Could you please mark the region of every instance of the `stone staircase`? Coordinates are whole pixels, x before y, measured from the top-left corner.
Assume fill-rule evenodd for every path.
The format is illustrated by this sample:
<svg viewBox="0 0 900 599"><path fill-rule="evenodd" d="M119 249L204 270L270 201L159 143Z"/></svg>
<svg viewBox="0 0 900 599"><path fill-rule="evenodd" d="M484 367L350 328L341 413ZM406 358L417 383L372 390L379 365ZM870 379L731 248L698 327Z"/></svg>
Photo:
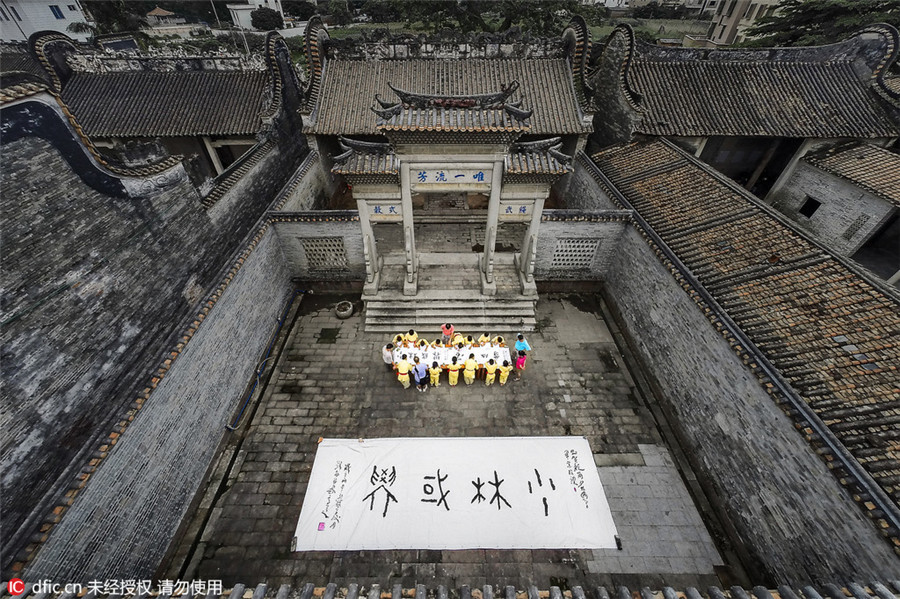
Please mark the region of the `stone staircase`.
<svg viewBox="0 0 900 599"><path fill-rule="evenodd" d="M417 295L403 296L405 268L395 257L387 256L381 272L381 279L378 292L371 295L364 295L366 331L393 334L413 328L422 336L431 339L440 337L440 325L451 322L457 331L478 336L482 333L499 334L532 331L535 327L535 303L538 297L522 295L518 278L512 262L512 255L498 255L494 271L497 293L491 296L481 294L481 280L477 262L477 254L435 254L421 254L417 282Z"/></svg>

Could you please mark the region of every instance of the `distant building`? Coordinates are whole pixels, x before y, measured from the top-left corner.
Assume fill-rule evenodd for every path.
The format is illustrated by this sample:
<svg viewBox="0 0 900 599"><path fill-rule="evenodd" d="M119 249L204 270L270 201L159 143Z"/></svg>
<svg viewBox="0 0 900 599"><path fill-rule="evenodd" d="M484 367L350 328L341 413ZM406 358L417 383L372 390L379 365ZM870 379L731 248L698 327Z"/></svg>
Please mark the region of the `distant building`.
<svg viewBox="0 0 900 599"><path fill-rule="evenodd" d="M185 23L186 21L183 17L179 17L176 13L163 9L157 6L146 15L149 26L159 26L179 24Z"/></svg>
<svg viewBox="0 0 900 599"><path fill-rule="evenodd" d="M780 0L723 0L717 3L713 19L714 23L709 36L709 41L714 45L730 45L740 43L746 39L746 30L762 17L773 14L777 9Z"/></svg>
<svg viewBox="0 0 900 599"><path fill-rule="evenodd" d="M35 0L1 0L0 5L0 41L26 41L30 35L38 31L56 31L64 33L79 41L86 41L90 33L75 33L67 30L71 24L80 22L85 23L90 22L79 0L65 0L57 3Z"/></svg>
<svg viewBox="0 0 900 599"><path fill-rule="evenodd" d="M248 0L246 4L228 4L227 7L231 14L232 22L237 26L243 29L254 29L251 20L251 13L260 8L269 8L278 12L284 20L285 16L283 10L281 0Z"/></svg>

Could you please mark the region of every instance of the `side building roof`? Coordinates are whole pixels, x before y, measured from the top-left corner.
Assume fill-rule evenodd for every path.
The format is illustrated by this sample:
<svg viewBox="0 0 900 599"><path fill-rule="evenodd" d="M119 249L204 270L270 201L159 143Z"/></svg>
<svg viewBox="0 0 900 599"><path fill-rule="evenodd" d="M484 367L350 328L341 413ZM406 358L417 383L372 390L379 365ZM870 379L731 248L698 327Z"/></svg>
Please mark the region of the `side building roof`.
<svg viewBox="0 0 900 599"><path fill-rule="evenodd" d="M900 503L900 358L900 302L803 237L764 207L758 200L670 143L658 140L608 148L593 156L594 163L694 275L804 401L895 503Z"/></svg>
<svg viewBox="0 0 900 599"><path fill-rule="evenodd" d="M560 59L495 59L364 61L335 59L326 61L316 105L312 110L309 132L318 134L368 135L377 134L377 115L371 110L377 94L382 97L394 97L390 86L441 96L468 96L491 93L512 81L519 81L520 87L510 98L511 103L521 101L532 110L530 134L565 134L585 132L572 80L572 72L566 61Z"/></svg>
<svg viewBox="0 0 900 599"><path fill-rule="evenodd" d="M629 45L614 73L603 72L601 76L621 78L622 92L635 102L642 117L636 127L635 133L663 136L757 136L807 138L882 138L900 136L900 102L884 83L883 77L897 55L896 30L888 26L875 26L837 44L808 48L724 49L666 48L637 41L630 29L622 28L612 32L611 43Z"/></svg>
<svg viewBox="0 0 900 599"><path fill-rule="evenodd" d="M900 207L900 155L887 149L870 144L849 143L843 144L804 156L803 161L851 182Z"/></svg>
<svg viewBox="0 0 900 599"><path fill-rule="evenodd" d="M63 88L61 97L79 119L89 137L141 137L207 135L253 135L260 129L264 98L268 84L266 71L206 71L184 72L127 71L96 74L77 71Z"/></svg>

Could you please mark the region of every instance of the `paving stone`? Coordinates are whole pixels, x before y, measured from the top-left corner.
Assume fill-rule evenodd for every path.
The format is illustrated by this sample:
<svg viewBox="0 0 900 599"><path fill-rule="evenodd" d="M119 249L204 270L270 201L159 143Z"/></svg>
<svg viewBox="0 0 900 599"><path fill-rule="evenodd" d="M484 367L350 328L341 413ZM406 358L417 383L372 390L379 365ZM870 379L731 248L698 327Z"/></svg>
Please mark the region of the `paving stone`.
<svg viewBox="0 0 900 599"><path fill-rule="evenodd" d="M673 572L669 559L678 559L679 574L688 574L700 589L714 581L714 567L722 563L664 446L601 317L578 309L564 297L541 297L537 309L539 319L564 318L527 336L535 351L521 382L487 388L482 384L449 386L444 376L440 387L421 394L401 388L393 375L381 366L380 350L388 336L364 332L361 314L337 324L329 309L309 307L300 315L243 443L245 461L231 474L230 489L217 499L222 515L204 532L207 543L218 550L203 555L192 577L224 578L225 585L248 580L288 580L295 587L306 580L387 584L392 579L408 588L417 582L454 588L466 584L546 588L562 580L588 587L611 582L610 576L634 576L634 582L649 583ZM438 551L434 550L289 553L289 545L303 500L319 437L366 438L400 436L431 436L564 435L584 435L589 439L623 544L623 551L572 551L563 549ZM315 344L321 328L341 327L334 345ZM429 339L439 331L418 331ZM672 539L660 546L659 538Z"/></svg>

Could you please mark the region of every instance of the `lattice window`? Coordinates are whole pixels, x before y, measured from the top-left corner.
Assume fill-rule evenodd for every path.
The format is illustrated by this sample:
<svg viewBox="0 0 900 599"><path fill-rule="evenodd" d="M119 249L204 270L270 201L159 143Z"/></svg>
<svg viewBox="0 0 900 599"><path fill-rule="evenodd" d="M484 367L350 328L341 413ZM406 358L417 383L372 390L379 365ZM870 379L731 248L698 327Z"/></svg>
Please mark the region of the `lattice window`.
<svg viewBox="0 0 900 599"><path fill-rule="evenodd" d="M557 241L551 264L551 268L568 269L575 269L590 268L593 262L594 256L600 244L600 240L595 238L562 238Z"/></svg>
<svg viewBox="0 0 900 599"><path fill-rule="evenodd" d="M300 238L303 245L310 271L323 271L348 270L348 262L342 237L321 237L317 238Z"/></svg>
<svg viewBox="0 0 900 599"><path fill-rule="evenodd" d="M848 241L852 239L863 226L869 221L870 217L869 215L860 215L847 229L843 234L843 238Z"/></svg>

